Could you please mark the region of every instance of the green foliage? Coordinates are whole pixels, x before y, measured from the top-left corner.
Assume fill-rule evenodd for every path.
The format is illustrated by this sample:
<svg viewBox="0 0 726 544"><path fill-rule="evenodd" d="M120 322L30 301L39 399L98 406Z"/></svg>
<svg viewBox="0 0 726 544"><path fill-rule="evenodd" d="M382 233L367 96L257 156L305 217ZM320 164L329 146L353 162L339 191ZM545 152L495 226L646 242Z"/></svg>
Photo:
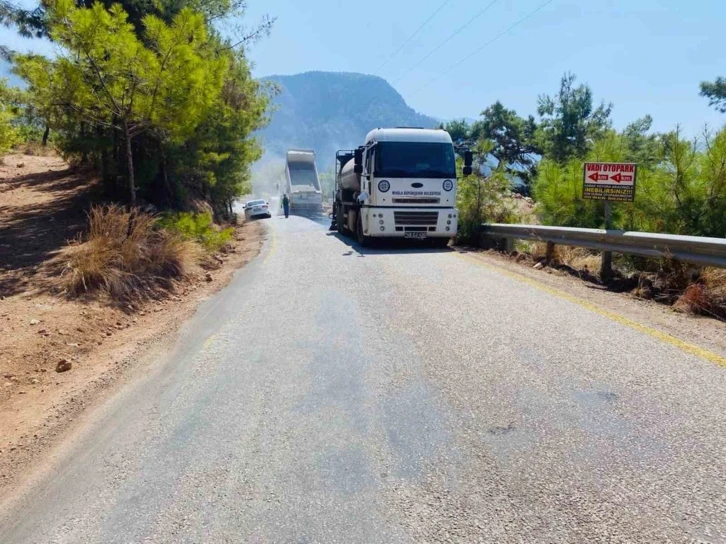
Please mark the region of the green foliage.
<svg viewBox="0 0 726 544"><path fill-rule="evenodd" d="M563 164L547 158L541 162L534 187L540 218L544 224L581 227L600 228L604 225L603 208L600 202L582 200L583 172L583 161L639 162L635 202L614 205L613 226L621 229L721 237L726 236L726 127L714 135L707 134L701 142L684 140L677 131L660 137L645 135L641 129L649 124L636 122L620 133L608 131L594 143L593 147L583 159L574 158Z"/></svg>
<svg viewBox="0 0 726 544"><path fill-rule="evenodd" d="M540 145L547 157L559 163L564 164L571 159L584 157L590 147L590 142L599 138L609 129L612 105L603 103L594 108L591 88L585 85L573 86L577 78L572 74L568 73L563 76L558 94L553 97L543 95L539 97L538 112L540 116L539 135Z"/></svg>
<svg viewBox="0 0 726 544"><path fill-rule="evenodd" d="M642 118L638 119L626 127L622 133L622 145L626 146L623 156L623 160L636 163L640 165L640 167L651 168L662 160L662 142L661 135L655 134L649 134L652 124L652 118L649 114Z"/></svg>
<svg viewBox="0 0 726 544"><path fill-rule="evenodd" d="M139 36L143 34L145 16L152 15L161 19L168 23L183 9L188 8L203 15L206 23L232 17L242 16L246 4L245 0L123 0L119 2L114 0L103 0L99 2L108 10L116 3L128 14L128 19ZM26 37L49 37L51 20L55 2L43 0L34 9L24 8L6 0L0 0L0 24L15 27L20 35ZM266 18L261 26L242 38L246 41L268 31L273 21ZM90 7L98 0L77 0L73 3L77 7Z"/></svg>
<svg viewBox="0 0 726 544"><path fill-rule="evenodd" d="M709 105L712 106L722 113L726 113L726 78L722 77L718 77L714 82L702 82L700 86L701 91L700 95L709 98Z"/></svg>
<svg viewBox="0 0 726 544"><path fill-rule="evenodd" d="M453 121L443 125L457 142L474 150L479 172L490 154L499 164L488 178L476 176L460 179L457 205L460 213L459 238L464 241L472 240L481 221L512 222L518 218L506 197L510 181L516 176L527 183L531 180L539 218L543 224L577 227L604 228L603 203L582 199L584 161L638 163L636 198L634 203L619 203L613 206L612 226L621 229L707 236L726 237L726 127L716 134L707 134L698 141L685 141L677 131L669 134L651 133L652 118L647 115L631 123L620 133L610 127L611 105L593 106L592 90L585 85L575 86L575 75L565 73L558 93L555 97L541 96L539 100L539 120L522 118L498 102L486 109L479 120L471 125L465 121ZM702 85L702 94L711 99L711 104L726 112L726 79L720 77L715 83Z"/></svg>
<svg viewBox="0 0 726 544"><path fill-rule="evenodd" d="M204 120L183 146L169 147L167 151L175 166L173 172L195 195L217 204L222 208L222 215L229 216L233 199L250 191L250 165L262 157L262 149L257 140L251 137L252 132L266 123L267 97L260 92L260 84L253 79L243 57L227 52L230 67L226 74L220 94Z"/></svg>
<svg viewBox="0 0 726 544"><path fill-rule="evenodd" d="M7 27L14 26L22 37L40 37L45 35L45 25L42 5L34 9L25 9L14 2L4 0L0 0L0 24ZM5 49L3 45L0 49Z"/></svg>
<svg viewBox="0 0 726 544"><path fill-rule="evenodd" d="M639 185L633 210L633 225L649 231L706 236L726 237L726 128L715 135L706 134L701 142L683 140L678 131L663 137L663 161L654 168L639 170Z"/></svg>
<svg viewBox="0 0 726 544"><path fill-rule="evenodd" d="M538 211L542 223L549 225L598 228L603 226L602 204L582 199L583 173L582 161L576 159L572 159L563 165L551 159L543 159L538 168L538 174L533 187L535 199L538 203Z"/></svg>
<svg viewBox="0 0 726 544"><path fill-rule="evenodd" d="M100 168L107 192L114 198L125 194L133 202L138 190L143 198L166 206L182 208L194 200L210 201L217 215L229 216L232 201L249 189L250 165L261 156L261 148L250 135L266 123L267 94L251 77L244 53L235 49L235 44L222 39L211 23L240 13L245 3L235 0L154 2L127 0L121 3L59 0L41 5L45 32L61 49L55 60L29 55L16 57L16 72L27 81L32 111L42 128L52 129L63 155L76 162L89 162ZM269 30L270 20L241 40L250 40ZM125 188L118 182L125 179Z"/></svg>
<svg viewBox="0 0 726 544"><path fill-rule="evenodd" d="M184 212L180 213L165 213L158 221L159 226L164 229L181 235L184 239L193 240L201 244L209 251L217 251L227 244L232 238L234 232L234 228L218 229L215 227L211 213L197 213Z"/></svg>
<svg viewBox="0 0 726 544"><path fill-rule="evenodd" d="M5 79L0 78L0 156L8 151L15 145L21 141L21 135L16 124L17 111L14 96L13 89L9 88Z"/></svg>
<svg viewBox="0 0 726 544"><path fill-rule="evenodd" d="M322 195L324 199L334 199L335 181L336 174L335 172L335 168L331 166L325 171L319 173L319 180L320 182Z"/></svg>
<svg viewBox="0 0 726 544"><path fill-rule="evenodd" d="M30 81L31 88L37 92L38 110L56 113L47 117L70 117L71 122L117 131L123 140L132 204L135 197L132 139L144 132L153 131L159 140L181 143L193 132L220 93L227 63L210 48L203 17L187 8L180 10L169 26L153 14L145 16L142 21L145 29L143 42L136 34L133 25L127 22L128 16L119 4L114 4L108 9L98 2L89 8L78 8L69 0L59 0L49 11L51 38L64 49L57 59L51 62L35 57L18 58L19 72Z"/></svg>
<svg viewBox="0 0 726 544"><path fill-rule="evenodd" d="M455 143L465 142L471 140L472 136L472 129L469 123L465 119L457 120L450 121L445 124L441 124L440 127L444 129L448 132Z"/></svg>
<svg viewBox="0 0 726 544"><path fill-rule="evenodd" d="M472 134L477 139L483 138L491 141L493 145L490 152L510 177L519 177L528 188L536 170L536 155L541 154L541 150L537 145L535 137L537 129L537 124L532 116L526 119L519 117L514 110L506 109L501 102L497 101L481 113L481 120L475 122L472 128Z"/></svg>
<svg viewBox="0 0 726 544"><path fill-rule="evenodd" d="M464 177L462 173L463 162L460 158L457 162L458 179L457 206L459 216L457 242L470 243L474 242L480 226L483 222L498 223L513 223L518 220L512 204L504 196L511 190L511 182L503 169L496 169L488 178L475 173L480 171L481 161L489 153L491 143L482 140L475 150L476 163L474 168L475 174Z"/></svg>

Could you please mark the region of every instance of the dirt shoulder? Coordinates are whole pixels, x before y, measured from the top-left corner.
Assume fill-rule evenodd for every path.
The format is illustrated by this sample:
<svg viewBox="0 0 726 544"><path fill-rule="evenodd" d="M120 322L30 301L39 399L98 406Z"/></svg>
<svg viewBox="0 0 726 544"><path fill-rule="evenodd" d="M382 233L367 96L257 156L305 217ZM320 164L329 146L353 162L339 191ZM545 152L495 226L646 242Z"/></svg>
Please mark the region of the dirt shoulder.
<svg viewBox="0 0 726 544"><path fill-rule="evenodd" d="M458 248L486 264L533 280L547 287L561 291L636 322L663 332L683 341L707 350L726 358L726 323L713 318L688 315L674 311L672 307L649 300L639 298L628 292L614 292L601 285L588 282L557 269L548 267L534 268L534 263L528 260L518 262L510 257L497 251Z"/></svg>
<svg viewBox="0 0 726 544"><path fill-rule="evenodd" d="M200 303L227 284L234 272L257 256L264 241L265 229L260 222L246 223L236 229L234 240L228 251L215 257L218 269L201 272L175 285L174 291L165 297L124 307L97 300L69 299L53 287L61 272L68 241L81 231L95 184L86 174L72 171L60 158L9 155L0 169L0 318L0 496L17 482L21 474L63 434L86 408L99 401L155 350L172 344L180 327L194 312ZM71 370L59 373L55 370L60 360L70 362Z"/></svg>

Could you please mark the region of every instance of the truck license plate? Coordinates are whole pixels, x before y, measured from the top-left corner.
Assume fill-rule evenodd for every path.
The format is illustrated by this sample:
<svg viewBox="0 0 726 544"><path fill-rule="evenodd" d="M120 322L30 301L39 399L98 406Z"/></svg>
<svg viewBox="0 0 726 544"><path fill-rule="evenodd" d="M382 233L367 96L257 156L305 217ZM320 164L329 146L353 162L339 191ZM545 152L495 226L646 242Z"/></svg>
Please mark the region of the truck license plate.
<svg viewBox="0 0 726 544"><path fill-rule="evenodd" d="M420 239L424 239L428 236L426 232L407 232L405 233L404 234L404 238Z"/></svg>

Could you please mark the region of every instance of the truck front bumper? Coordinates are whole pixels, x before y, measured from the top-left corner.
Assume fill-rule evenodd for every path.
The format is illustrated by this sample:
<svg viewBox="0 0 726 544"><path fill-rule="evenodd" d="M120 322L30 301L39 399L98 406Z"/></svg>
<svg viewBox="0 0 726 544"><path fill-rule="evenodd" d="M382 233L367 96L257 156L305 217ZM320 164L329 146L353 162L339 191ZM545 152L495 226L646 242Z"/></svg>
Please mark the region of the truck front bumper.
<svg viewBox="0 0 726 544"><path fill-rule="evenodd" d="M381 207L365 207L360 210L364 235L374 237L395 237L450 238L456 235L458 226L458 210L454 208L443 208L403 207L399 208Z"/></svg>

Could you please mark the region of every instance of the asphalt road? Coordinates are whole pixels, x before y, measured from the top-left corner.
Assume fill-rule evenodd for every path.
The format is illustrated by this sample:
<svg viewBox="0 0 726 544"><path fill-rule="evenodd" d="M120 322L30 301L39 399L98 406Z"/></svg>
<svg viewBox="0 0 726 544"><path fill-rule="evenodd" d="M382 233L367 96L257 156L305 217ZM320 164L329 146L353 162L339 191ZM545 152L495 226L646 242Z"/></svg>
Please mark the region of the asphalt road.
<svg viewBox="0 0 726 544"><path fill-rule="evenodd" d="M239 273L228 288L204 305L186 328L174 354L151 376L125 388L70 447L52 475L37 484L13 511L0 515L0 543L229 543L571 542L726 542L726 368L450 251L390 249L361 250L310 220L293 217L269 220L270 239L260 257Z"/></svg>

